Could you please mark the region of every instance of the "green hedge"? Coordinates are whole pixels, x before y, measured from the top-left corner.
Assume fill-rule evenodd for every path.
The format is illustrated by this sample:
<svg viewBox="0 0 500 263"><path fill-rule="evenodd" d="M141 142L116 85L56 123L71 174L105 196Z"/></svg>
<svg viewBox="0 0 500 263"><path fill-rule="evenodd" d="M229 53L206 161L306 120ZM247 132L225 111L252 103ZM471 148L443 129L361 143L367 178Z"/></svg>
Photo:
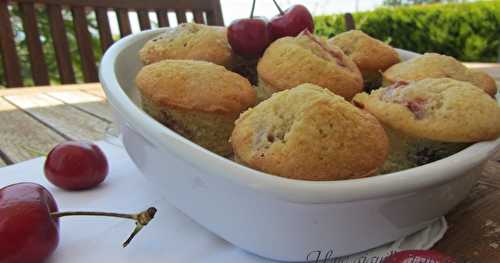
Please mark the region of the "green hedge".
<svg viewBox="0 0 500 263"><path fill-rule="evenodd" d="M499 57L500 43L500 1L484 1L480 2L461 4L440 4L400 7L382 7L373 11L354 13L353 15L356 22L356 27L374 37L384 41L395 47L406 49L421 53L426 52L435 52L449 55L464 61L496 62ZM317 34L329 37L345 31L343 15L315 16L316 30Z"/></svg>

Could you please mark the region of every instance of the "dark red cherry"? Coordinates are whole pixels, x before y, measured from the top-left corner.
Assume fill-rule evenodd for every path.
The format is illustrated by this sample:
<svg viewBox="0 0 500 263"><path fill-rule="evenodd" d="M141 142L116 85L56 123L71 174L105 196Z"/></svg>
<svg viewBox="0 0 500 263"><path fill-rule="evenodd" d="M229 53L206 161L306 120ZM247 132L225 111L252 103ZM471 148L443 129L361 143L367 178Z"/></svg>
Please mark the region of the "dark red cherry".
<svg viewBox="0 0 500 263"><path fill-rule="evenodd" d="M59 218L66 216L104 216L130 219L136 221L136 226L132 234L125 242L123 246L127 246L137 233L152 220L157 211L153 206L137 214L129 214L98 212L58 212L56 201L47 189L40 185L32 183L19 183L0 188L0 263L40 263L45 261L56 249L59 241ZM66 261L71 262L70 258Z"/></svg>
<svg viewBox="0 0 500 263"><path fill-rule="evenodd" d="M57 212L57 206L55 200L48 190L37 184L31 183L21 183L3 187L0 192L0 262L5 263L39 263L53 253L57 246L59 239L58 235L59 225L58 219L53 219L50 214L52 212Z"/></svg>
<svg viewBox="0 0 500 263"><path fill-rule="evenodd" d="M283 12L280 8L280 14L272 18L269 24L269 32L270 32L272 41L276 40L276 39L288 36L294 37L306 29L310 32L314 32L314 23L312 15L306 7L302 5L294 5Z"/></svg>
<svg viewBox="0 0 500 263"><path fill-rule="evenodd" d="M59 144L50 151L45 162L44 168L45 176L50 182L59 187L68 190L80 190L92 188L104 181L108 173L108 163L106 157L97 145L86 141L72 141Z"/></svg>
<svg viewBox="0 0 500 263"><path fill-rule="evenodd" d="M228 28L228 41L235 53L247 58L255 58L261 56L270 43L269 31L267 25L267 21L265 18L253 17L255 18L239 19L232 22Z"/></svg>

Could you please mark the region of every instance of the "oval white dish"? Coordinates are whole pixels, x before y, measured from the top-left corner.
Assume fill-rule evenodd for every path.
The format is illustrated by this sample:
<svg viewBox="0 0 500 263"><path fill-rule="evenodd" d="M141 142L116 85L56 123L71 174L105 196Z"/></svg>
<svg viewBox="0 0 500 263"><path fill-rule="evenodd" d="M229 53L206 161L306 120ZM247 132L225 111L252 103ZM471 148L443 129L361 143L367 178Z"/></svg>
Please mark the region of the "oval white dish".
<svg viewBox="0 0 500 263"><path fill-rule="evenodd" d="M128 36L115 43L105 54L100 64L100 79L112 108L116 120L123 134L123 142L129 154L144 175L155 183L165 188L164 193L172 204L203 226L230 242L248 251L267 258L289 261L305 261L308 254L314 251L333 251L336 257L363 251L397 239L421 229L438 217L443 215L464 199L480 175L481 166L499 148L500 140L477 143L450 157L419 167L395 173L354 180L322 182L295 180L269 175L240 165L210 152L182 137L154 120L141 110L134 79L142 65L137 54L144 43L163 30L155 29ZM398 50L403 61L419 54ZM183 171L181 175L169 173L169 168L174 166Z"/></svg>

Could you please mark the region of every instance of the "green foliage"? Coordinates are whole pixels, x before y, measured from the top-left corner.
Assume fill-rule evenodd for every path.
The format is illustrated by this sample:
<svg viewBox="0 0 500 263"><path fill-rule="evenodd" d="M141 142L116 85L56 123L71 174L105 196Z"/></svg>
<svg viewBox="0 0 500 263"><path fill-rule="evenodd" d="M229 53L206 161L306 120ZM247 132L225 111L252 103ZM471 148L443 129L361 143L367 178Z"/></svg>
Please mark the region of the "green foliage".
<svg viewBox="0 0 500 263"><path fill-rule="evenodd" d="M471 61L494 62L498 59L500 48L500 1L479 2L460 4L440 4L398 7L384 7L368 12L353 13L357 28L374 37L396 47L421 53L428 52L435 52L452 56L463 61ZM316 28L316 33L323 36L330 37L345 31L343 15L315 16Z"/></svg>
<svg viewBox="0 0 500 263"><path fill-rule="evenodd" d="M33 85L27 42L24 32L22 22L20 10L15 4L9 7L16 46L21 66L21 74L25 86ZM60 84L59 76L56 59L54 46L52 40L46 8L41 6L36 9L38 28L42 45L48 68L50 81L52 85ZM63 9L62 13L71 56L71 59L77 82L83 82L83 76L80 57L74 30L72 16L69 10ZM94 12L87 14L87 20L89 24L89 30L91 34L93 48L96 61L100 61L102 54L97 31L97 24ZM5 80L2 66L0 66L0 85L5 84Z"/></svg>
<svg viewBox="0 0 500 263"><path fill-rule="evenodd" d="M454 2L466 2L466 0L384 0L382 5L391 6L409 5L420 4L440 3L449 2L447 3Z"/></svg>

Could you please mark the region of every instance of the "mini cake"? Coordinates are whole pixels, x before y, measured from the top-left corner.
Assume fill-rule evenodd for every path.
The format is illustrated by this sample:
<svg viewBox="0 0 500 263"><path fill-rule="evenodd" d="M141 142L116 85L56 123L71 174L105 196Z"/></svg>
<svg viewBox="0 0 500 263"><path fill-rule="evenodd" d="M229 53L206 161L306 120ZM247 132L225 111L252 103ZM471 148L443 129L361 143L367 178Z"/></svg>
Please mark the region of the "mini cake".
<svg viewBox="0 0 500 263"><path fill-rule="evenodd" d="M256 98L255 92L248 81L243 77L227 70L223 67L209 62L201 61L177 60L164 60L146 66L141 69L136 78L136 84L141 95L143 109L156 120L194 142L214 152L224 156L231 153L231 146L228 141L235 121L241 112L254 105Z"/></svg>
<svg viewBox="0 0 500 263"><path fill-rule="evenodd" d="M389 85L401 80L405 81L418 80L429 78L451 78L456 80L469 82L482 89L487 93L493 97L497 91L495 80L487 74L477 70L469 69L452 57L433 53L425 53L425 54L395 65L386 70L383 74L385 84Z"/></svg>
<svg viewBox="0 0 500 263"><path fill-rule="evenodd" d="M397 82L390 86L373 91L370 95L365 93L356 95L353 101L358 106L365 109L377 117L385 127L391 143L391 151L388 160L384 166L383 172L391 172L418 166L443 158L455 153L474 142L495 139L500 135L500 109L497 105L496 101L477 87L467 82L459 81L447 78L427 79L410 82Z"/></svg>
<svg viewBox="0 0 500 263"><path fill-rule="evenodd" d="M140 51L139 54L141 61L146 65L166 59L203 60L231 68L233 64L234 56L230 46L227 40L226 28L217 26L209 26L201 24L191 23L184 23L175 27L167 28L165 32L148 41Z"/></svg>
<svg viewBox="0 0 500 263"><path fill-rule="evenodd" d="M363 77L366 89L370 90L381 86L382 78L381 73L391 66L401 61L395 49L381 41L371 37L363 32L358 30L351 30L337 35L329 40L329 43L338 47L350 58L351 58L358 67Z"/></svg>
<svg viewBox="0 0 500 263"><path fill-rule="evenodd" d="M260 60L257 67L260 88L269 96L275 92L289 89L304 83L309 83L321 86L330 90L334 93L345 98L350 99L357 93L361 92L363 88L363 82L361 74L354 62L350 59L337 47L327 44L325 40L315 36L307 31L305 31L296 37L285 37L277 40L269 46Z"/></svg>
<svg viewBox="0 0 500 263"><path fill-rule="evenodd" d="M184 23L172 28L167 28L165 32L148 41L140 51L139 54L141 60L145 65L166 59L201 60L211 62L225 67L246 77L254 83L257 82L256 66L257 62L254 60L248 60L236 55L232 50L227 39L227 29L224 27L192 23Z"/></svg>
<svg viewBox="0 0 500 263"><path fill-rule="evenodd" d="M314 180L341 180L365 177L377 174L378 170L384 162L388 152L388 140L384 130L375 117L364 111L359 109L341 97L334 94L328 90L312 84L303 84L295 88L275 93L272 97L260 103L254 108L242 113L237 121L230 140L233 147L236 160L245 165L272 174L293 179Z"/></svg>

